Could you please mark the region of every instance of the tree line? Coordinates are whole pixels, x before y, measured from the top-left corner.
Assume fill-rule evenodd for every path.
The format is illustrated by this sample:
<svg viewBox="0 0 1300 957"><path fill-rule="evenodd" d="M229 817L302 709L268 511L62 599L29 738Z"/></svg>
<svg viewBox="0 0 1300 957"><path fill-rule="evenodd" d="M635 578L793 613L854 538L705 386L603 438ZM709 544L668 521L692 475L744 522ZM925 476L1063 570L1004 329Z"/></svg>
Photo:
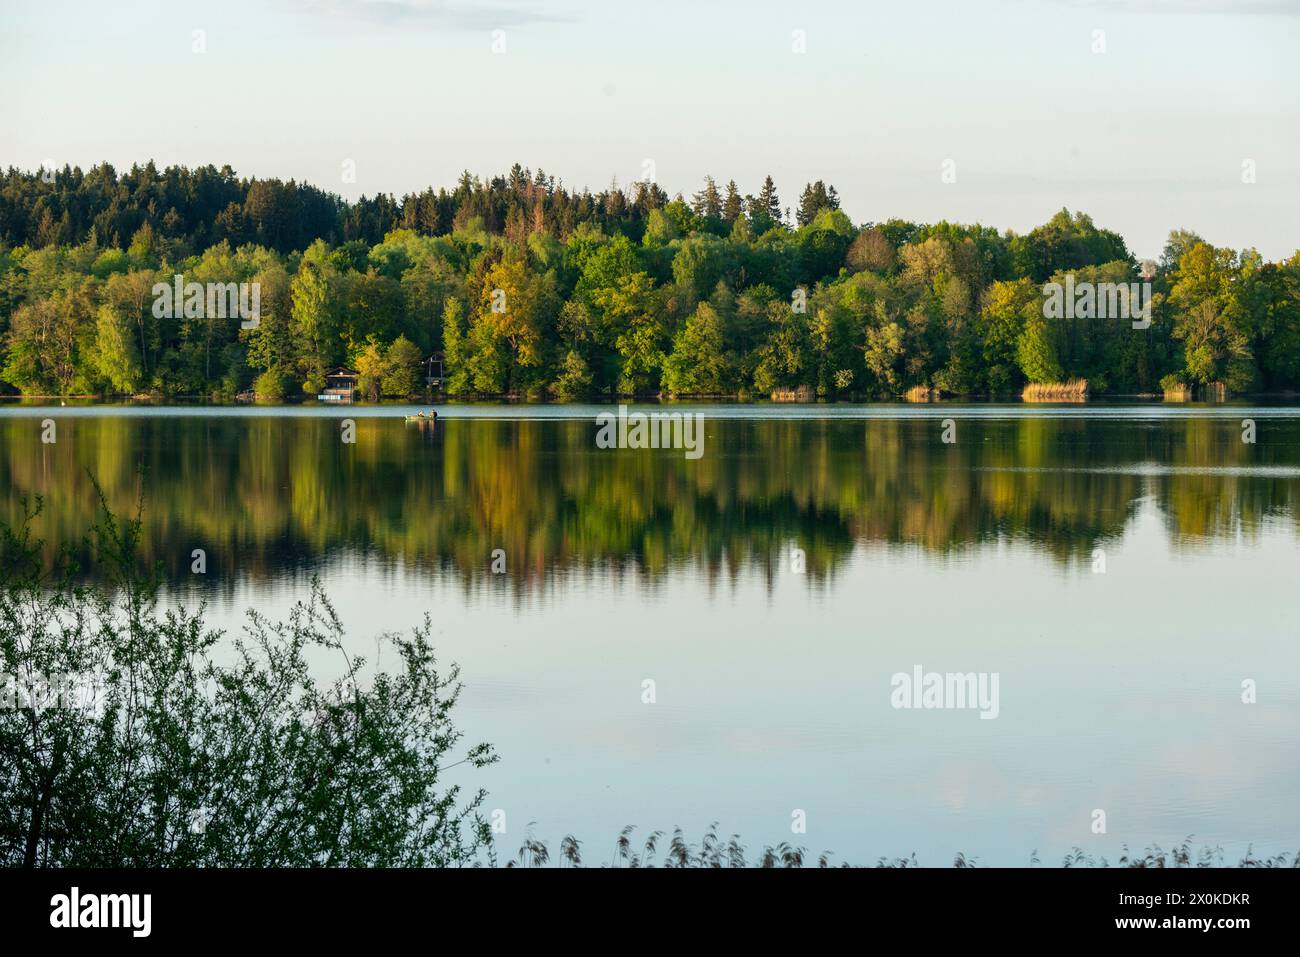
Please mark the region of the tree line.
<svg viewBox="0 0 1300 957"><path fill-rule="evenodd" d="M1131 394L1219 384L1230 391L1284 391L1300 387L1300 255L1270 263L1253 250L1217 249L1190 231L1173 231L1158 262L1140 264L1120 236L1067 209L1024 235L976 224L851 221L832 184L808 183L794 206L784 206L770 176L754 195L708 177L695 195L670 197L651 181L575 192L544 173L519 167L485 180L465 173L454 189L347 201L305 183L238 178L229 167L157 169L151 162L120 176L112 167L7 172L0 188L0 387L28 395L121 394L232 396L251 389L269 400L316 394L337 365L356 368L368 397L423 393L426 360L440 352L448 393L575 399L649 394L763 396L788 389L829 398L886 398L918 387L954 395L1008 395L1029 384L1086 378L1094 392ZM1089 313L1047 314L1043 285L1150 282L1150 326ZM261 313L253 326L232 315L156 309L155 285L187 282L259 284Z"/></svg>

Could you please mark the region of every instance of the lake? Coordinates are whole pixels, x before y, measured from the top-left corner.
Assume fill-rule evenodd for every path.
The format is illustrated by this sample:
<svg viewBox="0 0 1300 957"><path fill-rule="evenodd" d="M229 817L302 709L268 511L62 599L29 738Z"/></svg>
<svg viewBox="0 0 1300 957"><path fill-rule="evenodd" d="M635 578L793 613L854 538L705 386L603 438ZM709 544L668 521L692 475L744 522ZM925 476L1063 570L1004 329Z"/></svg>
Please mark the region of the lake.
<svg viewBox="0 0 1300 957"><path fill-rule="evenodd" d="M458 719L469 740L492 741L502 761L471 778L505 814L504 852L511 855L529 831L553 845L566 833L581 839L588 863L610 857L620 827L685 831L696 842L712 821L751 847L783 841L859 863L915 853L922 864L947 865L958 850L987 864L1057 863L1074 846L1096 856L1192 838L1234 854L1300 849L1300 410L1268 405L674 406L704 416L704 455L692 461L677 449L598 449L595 416L608 407L445 405L436 426L403 422L404 407L293 408L0 406L0 515L13 522L23 496L45 496L41 535L54 543L79 537L94 519L96 479L117 512L144 498L144 553L164 566L171 601L208 600L215 624L235 629L248 607L279 616L320 576L361 654L372 654L378 632L407 629L431 614L442 660L460 662L466 689ZM907 682L931 673L996 677L996 709L953 702L951 681L932 707ZM194 548L207 553L207 574L190 572ZM355 425L355 443L341 441L344 417ZM42 442L43 419L53 420L55 442Z"/></svg>

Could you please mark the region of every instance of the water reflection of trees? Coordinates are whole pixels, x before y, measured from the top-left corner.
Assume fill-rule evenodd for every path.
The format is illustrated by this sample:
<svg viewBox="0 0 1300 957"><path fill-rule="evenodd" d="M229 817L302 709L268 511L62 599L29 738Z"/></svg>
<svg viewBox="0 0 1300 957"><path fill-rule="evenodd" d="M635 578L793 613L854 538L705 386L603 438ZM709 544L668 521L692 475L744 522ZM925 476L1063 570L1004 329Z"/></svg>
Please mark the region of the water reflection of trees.
<svg viewBox="0 0 1300 957"><path fill-rule="evenodd" d="M944 445L935 420L711 420L703 459L687 462L680 452L597 450L594 425L584 421L441 420L436 428L408 426L391 419L357 419L356 445L342 443L337 420L268 418L60 419L57 444L43 446L35 418L0 422L0 505L11 522L20 512L20 496L42 494L48 503L39 531L51 544L76 539L90 525L97 497L88 475L96 475L113 509L128 512L143 489L146 503L145 552L178 578L188 573L192 548L207 550L210 574L227 581L314 568L330 557L357 552L459 574L468 584L487 574L492 549L505 549L512 582L526 587L560 574L614 568L655 580L676 564L695 561L718 577L747 565L774 575L793 542L805 550L810 576L830 575L858 543L910 544L936 554L1005 538L1033 543L1063 563L1086 558L1097 544L1122 532L1140 499L1153 497L1176 544L1258 533L1266 516L1281 515L1294 529L1298 481L1292 474L1244 474L1227 468L1300 465L1300 424L1262 419L1257 445L1244 445L1232 420L1186 419L1155 423L1073 419L959 420L957 444Z"/></svg>

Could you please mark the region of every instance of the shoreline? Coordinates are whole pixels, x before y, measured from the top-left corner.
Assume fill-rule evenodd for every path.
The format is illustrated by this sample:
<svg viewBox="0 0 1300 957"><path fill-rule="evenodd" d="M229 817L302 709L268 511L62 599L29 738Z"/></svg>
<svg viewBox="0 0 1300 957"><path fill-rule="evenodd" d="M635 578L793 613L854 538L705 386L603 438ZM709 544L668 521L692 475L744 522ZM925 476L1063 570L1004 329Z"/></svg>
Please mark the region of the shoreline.
<svg viewBox="0 0 1300 957"><path fill-rule="evenodd" d="M237 408L413 408L476 406L544 407L646 405L677 406L711 405L761 407L875 407L976 406L1011 405L1031 407L1049 405L1156 405L1173 407L1200 406L1213 407L1256 403L1300 405L1300 393L1291 391L1274 392L1236 393L1224 399L1167 399L1159 393L1090 394L1086 398L1025 399L1018 392L999 395L953 395L916 402L903 396L888 398L814 398L798 401L737 395L711 394L666 396L662 394L606 395L577 400L535 399L517 395L473 394L397 399L326 402L307 397L296 400L239 400L196 395L149 396L47 395L0 395L0 407L76 402L78 407L148 407L203 406Z"/></svg>
<svg viewBox="0 0 1300 957"><path fill-rule="evenodd" d="M467 420L568 421L596 422L596 417L621 407L641 411L674 409L693 412L714 420L816 421L901 421L1073 419L1112 419L1118 421L1152 421L1186 419L1239 421L1243 418L1288 419L1300 417L1300 402L1256 404L1243 400L1236 404L1214 403L1115 402L1097 403L994 402L972 403L833 403L811 404L773 403L677 403L670 406L655 402L568 404L451 403L432 406L425 404L345 404L319 403L288 405L225 404L104 404L56 405L33 403L16 404L0 402L0 419L184 418L391 419L403 421L421 411L438 410L436 423ZM435 425L434 420L424 423L411 422L406 424Z"/></svg>

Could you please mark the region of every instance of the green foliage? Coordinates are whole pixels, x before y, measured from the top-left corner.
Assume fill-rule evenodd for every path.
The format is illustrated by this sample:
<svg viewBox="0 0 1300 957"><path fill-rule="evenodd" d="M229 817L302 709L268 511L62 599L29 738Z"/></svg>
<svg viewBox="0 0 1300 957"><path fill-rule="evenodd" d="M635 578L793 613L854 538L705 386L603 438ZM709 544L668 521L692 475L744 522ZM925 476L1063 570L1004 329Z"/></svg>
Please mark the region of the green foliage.
<svg viewBox="0 0 1300 957"><path fill-rule="evenodd" d="M778 301L768 304L767 311L772 330L766 341L758 350L758 361L753 374L754 387L760 393L769 393L776 389L795 387L805 383L810 362L810 347L806 314L793 311L789 306Z"/></svg>
<svg viewBox="0 0 1300 957"><path fill-rule="evenodd" d="M1179 373L1170 373L1161 378L1159 385L1163 392L1168 392L1179 393L1187 387L1187 383L1183 374Z"/></svg>
<svg viewBox="0 0 1300 957"><path fill-rule="evenodd" d="M107 303L100 306L97 317L97 332L95 356L99 372L114 391L130 394L138 390L141 373L132 336L132 331L125 320L111 304Z"/></svg>
<svg viewBox="0 0 1300 957"><path fill-rule="evenodd" d="M258 398L267 401L281 401L285 396L287 387L283 374L277 369L271 369L264 372L257 377L254 384L254 390Z"/></svg>
<svg viewBox="0 0 1300 957"><path fill-rule="evenodd" d="M1041 299L1038 292L1029 280L1023 279L1011 282L997 281L987 292L985 304L979 315L978 322L983 345L982 354L984 373L988 390L995 395L1012 391L1019 381L1020 371L1018 348L1022 333L1031 314L1037 313L1041 316Z"/></svg>
<svg viewBox="0 0 1300 957"><path fill-rule="evenodd" d="M466 394L472 391L471 375L472 367L472 353L466 337L463 302L455 298L446 300L443 316L444 358L447 369L447 390L453 394Z"/></svg>
<svg viewBox="0 0 1300 957"><path fill-rule="evenodd" d="M157 577L140 568L141 520L119 521L104 505L91 536L80 550L97 571L96 584L86 584L71 549L62 549L49 569L32 529L40 517L39 501L17 528L0 524L0 673L32 679L50 677L78 690L78 696L52 708L23 691L17 707L0 708L0 865L8 867L352 867L453 866L473 863L491 835L479 812L485 792L463 794L449 767L480 768L496 760L487 744L461 750L462 733L451 720L461 690L457 668L438 669L428 618L408 636L383 636L397 663L381 670L345 652L342 625L319 584L279 623L250 611L243 635L232 638L206 628L203 608L160 610ZM308 663L334 660L336 676L327 681Z"/></svg>
<svg viewBox="0 0 1300 957"><path fill-rule="evenodd" d="M586 361L579 352L569 350L566 355L553 387L554 396L561 401L570 402L585 398L590 394L593 377Z"/></svg>
<svg viewBox="0 0 1300 957"><path fill-rule="evenodd" d="M389 347L386 354L387 369L381 383L383 395L399 397L411 397L422 390L421 369L422 356L419 349L404 336L399 336Z"/></svg>
<svg viewBox="0 0 1300 957"><path fill-rule="evenodd" d="M867 340L864 356L866 367L883 389L892 394L900 391L902 384L902 373L898 366L904 354L904 332L901 326L894 320L870 327L867 331Z"/></svg>
<svg viewBox="0 0 1300 957"><path fill-rule="evenodd" d="M804 386L824 396L883 397L920 385L958 394L1015 392L1029 377L1085 378L1094 392L1149 393L1169 373L1232 390L1300 388L1300 258L1265 264L1255 252L1214 249L1190 231L1173 232L1151 280L1151 325L1139 330L1118 317L1042 316L1044 282L1136 284L1138 267L1120 236L1066 209L1023 237L978 224L887 222L854 226L828 183L808 183L789 217L769 176L754 196L708 178L688 204L645 182L595 193L569 192L552 178L520 167L485 181L465 173L454 189L346 202L308 187L271 180L238 180L229 169L157 169L150 163L120 176L110 167L58 171L53 183L10 169L0 192L0 388L35 395L148 391L165 395L231 394L261 376L270 394L315 394L329 370L378 349L364 392L374 396L420 392L421 364L443 351L446 390L453 394L570 395L712 390L747 394ZM258 282L262 317L254 329L227 318L154 315L153 285L183 274L188 282ZM400 341L403 372L390 374L382 361ZM709 353L710 371L688 369L687 355ZM713 311L705 338L698 308L706 302ZM808 311L792 310L797 288Z"/></svg>
<svg viewBox="0 0 1300 957"><path fill-rule="evenodd" d="M364 397L375 399L383 397L409 398L422 391L421 374L422 355L416 346L402 335L386 348L374 339L355 355L353 363L359 375L358 389Z"/></svg>
<svg viewBox="0 0 1300 957"><path fill-rule="evenodd" d="M1061 381L1064 374L1059 361L1052 331L1043 317L1035 311L1029 311L1023 328L1017 341L1017 357L1021 371L1030 383L1049 383Z"/></svg>
<svg viewBox="0 0 1300 957"><path fill-rule="evenodd" d="M1187 373L1193 381L1203 384L1221 382L1235 392L1252 384L1256 374L1251 341L1255 317L1250 307L1256 273L1254 260L1244 256L1240 258L1228 250L1217 250L1201 241L1181 255L1168 298L1175 312L1173 336L1184 344Z"/></svg>
<svg viewBox="0 0 1300 957"><path fill-rule="evenodd" d="M1064 208L1046 224L1031 231L1028 235L1013 237L1009 244L1010 259L1015 275L1027 277L1041 284L1054 273L1067 269L1122 260L1128 261L1132 259L1122 238L1112 231L1098 229L1087 214L1081 213L1072 214Z"/></svg>
<svg viewBox="0 0 1300 957"><path fill-rule="evenodd" d="M724 351L724 339L722 322L716 310L707 303L701 303L678 332L674 340L672 351L664 362L664 385L668 392L678 395L710 395L727 393L731 384L731 377Z"/></svg>
<svg viewBox="0 0 1300 957"><path fill-rule="evenodd" d="M377 342L372 341L356 355L354 362L358 375L358 390L364 398L379 399L381 392L381 383L388 370L383 347Z"/></svg>
<svg viewBox="0 0 1300 957"><path fill-rule="evenodd" d="M324 245L318 241L306 254L290 286L292 301L290 331L300 345L299 368L303 377L312 376L320 377L333 365L337 350L337 309L336 276Z"/></svg>

